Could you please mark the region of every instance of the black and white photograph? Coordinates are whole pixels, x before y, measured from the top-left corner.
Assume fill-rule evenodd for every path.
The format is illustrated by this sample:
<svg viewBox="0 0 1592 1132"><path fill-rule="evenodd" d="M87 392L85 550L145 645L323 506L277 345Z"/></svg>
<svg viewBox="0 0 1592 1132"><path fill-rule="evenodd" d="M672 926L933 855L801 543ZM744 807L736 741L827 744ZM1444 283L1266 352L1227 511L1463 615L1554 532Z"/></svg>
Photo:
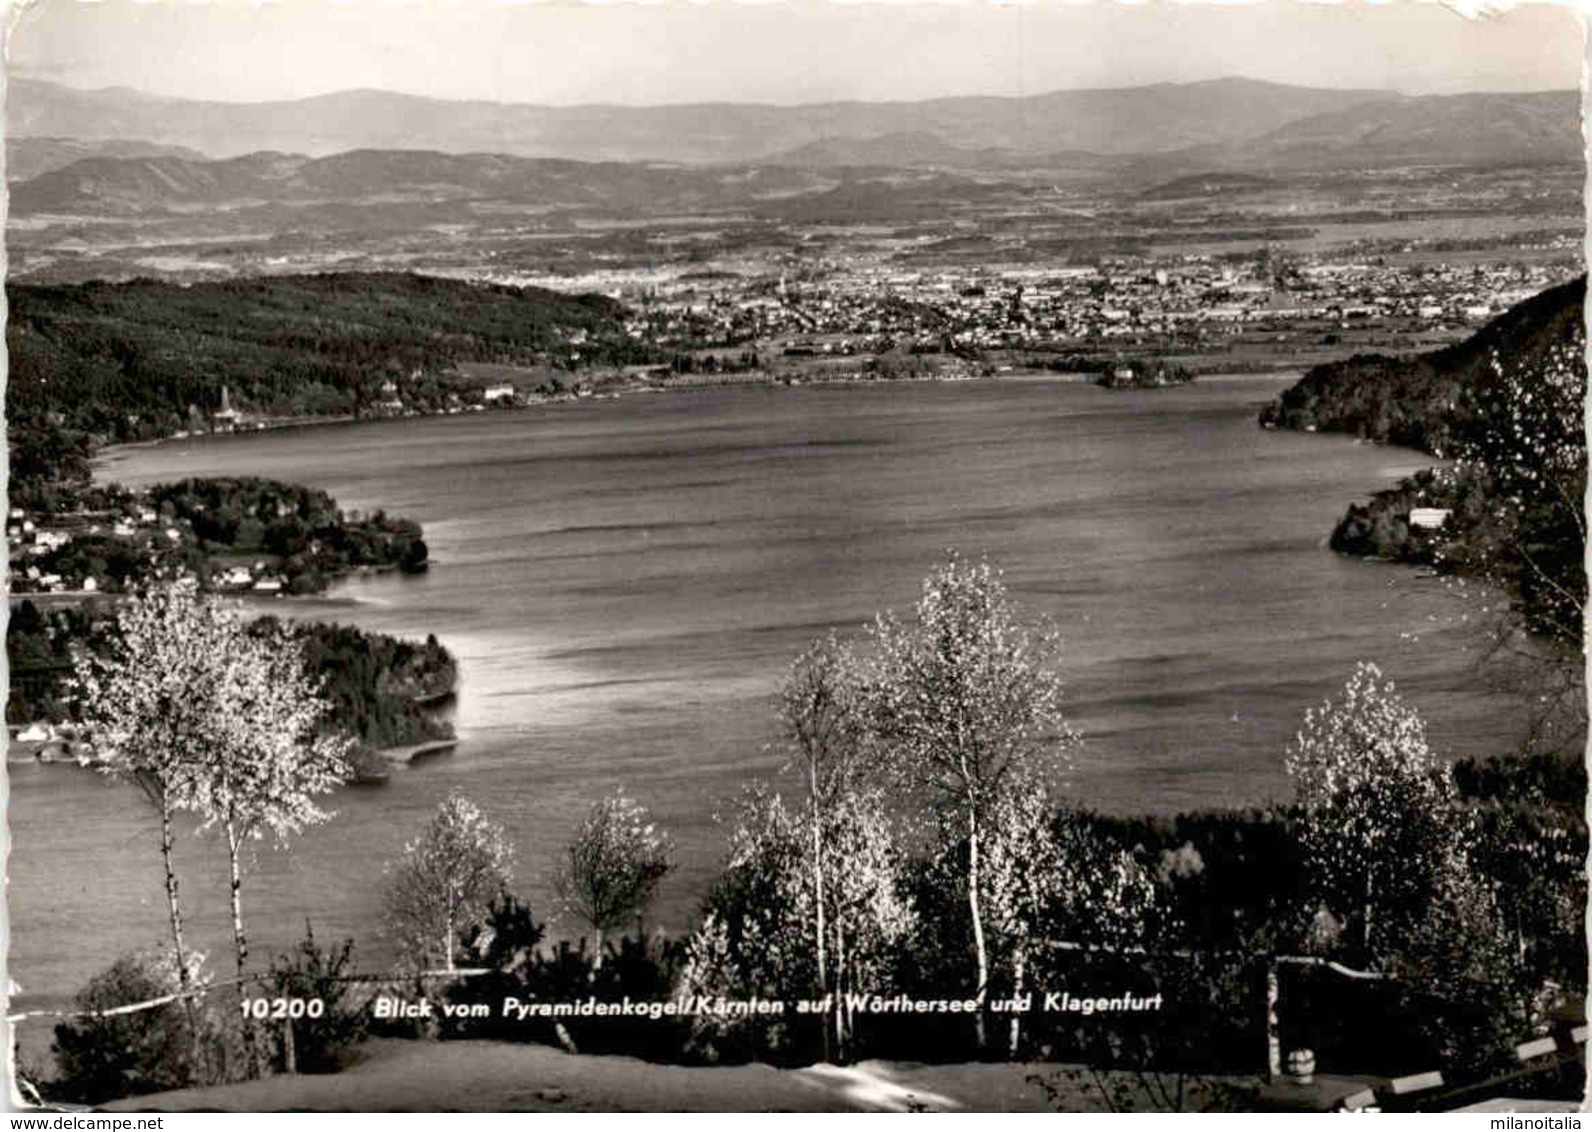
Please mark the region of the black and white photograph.
<svg viewBox="0 0 1592 1132"><path fill-rule="evenodd" d="M12 1108L50 1112L1577 1112L1584 1097L1587 1032L1585 10L1557 3L970 3L33 0L6 8L4 114L7 501L6 1024Z"/></svg>

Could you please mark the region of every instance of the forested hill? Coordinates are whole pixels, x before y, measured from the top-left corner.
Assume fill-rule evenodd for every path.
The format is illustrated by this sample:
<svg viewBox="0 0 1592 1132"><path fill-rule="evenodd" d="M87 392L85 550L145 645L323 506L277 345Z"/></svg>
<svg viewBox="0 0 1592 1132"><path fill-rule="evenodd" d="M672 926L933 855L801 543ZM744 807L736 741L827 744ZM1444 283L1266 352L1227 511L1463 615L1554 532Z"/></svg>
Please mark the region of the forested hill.
<svg viewBox="0 0 1592 1132"><path fill-rule="evenodd" d="M1262 411L1261 422L1267 426L1353 433L1379 441L1405 445L1429 452L1441 451L1447 439L1476 414L1476 408L1493 378L1493 355L1528 368L1555 346L1570 341L1583 322L1587 279L1583 277L1540 293L1492 320L1471 337L1444 349L1403 359L1371 353L1314 367Z"/></svg>
<svg viewBox="0 0 1592 1132"><path fill-rule="evenodd" d="M386 381L402 387L406 402L425 405L445 395L438 375L461 360L570 365L584 361L625 361L643 349L623 335L623 306L605 297L484 285L405 274L345 273L275 277L184 285L150 280L73 286L8 285L10 374L7 398L15 445L17 429L69 430L117 441L156 436L186 427L192 413L207 415L219 408L225 386L234 407L269 416L356 413L380 402ZM18 462L13 454L13 475L28 475Z"/></svg>
<svg viewBox="0 0 1592 1132"><path fill-rule="evenodd" d="M1365 356L1314 369L1262 413L1262 423L1345 431L1416 447L1454 461L1448 468L1423 471L1349 509L1332 534L1331 545L1340 552L1423 564L1445 573L1485 578L1507 594L1515 624L1556 646L1565 663L1571 705L1579 705L1566 727L1571 737L1585 731L1584 697L1579 690L1587 588L1583 507L1587 462L1583 425L1586 384L1583 277L1520 303L1462 343L1409 360Z"/></svg>

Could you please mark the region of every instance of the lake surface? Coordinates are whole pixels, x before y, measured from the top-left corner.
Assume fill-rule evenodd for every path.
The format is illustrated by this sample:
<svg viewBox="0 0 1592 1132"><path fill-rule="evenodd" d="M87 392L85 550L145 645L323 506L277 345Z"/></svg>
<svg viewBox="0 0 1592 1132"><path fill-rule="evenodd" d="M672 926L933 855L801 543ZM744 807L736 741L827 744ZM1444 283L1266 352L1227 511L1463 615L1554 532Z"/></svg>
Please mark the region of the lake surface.
<svg viewBox="0 0 1592 1132"><path fill-rule="evenodd" d="M378 934L384 868L450 790L464 791L515 836L518 887L542 918L556 913L548 881L559 848L592 802L619 785L648 805L678 841L681 869L668 881L657 922L683 930L719 861L724 831L714 824L746 781L778 770L769 698L794 654L831 627L855 634L881 609L910 610L923 577L953 548L1001 566L1017 601L1061 628L1068 716L1085 738L1065 786L1079 803L1117 811L1249 806L1287 793L1282 756L1306 709L1337 692L1358 659L1375 659L1426 716L1435 745L1454 756L1506 749L1519 731L1512 703L1483 695L1459 600L1411 568L1339 558L1323 542L1345 505L1421 465L1421 456L1335 436L1263 432L1254 414L1285 382L1233 377L1170 390L1112 392L1054 381L717 390L560 405L524 412L324 427L122 449L103 460L100 475L135 485L190 475L260 475L309 483L332 492L345 508L382 508L423 522L433 559L427 575L351 580L322 600L264 602L264 608L411 636L434 632L461 660L457 753L396 772L387 786L341 792L335 819L281 852L262 842L243 894L257 954L300 938L307 917L323 940L354 935L363 967L389 961ZM137 793L75 767L11 766L11 972L33 1004L69 993L124 951L165 938L156 820ZM222 971L229 963L223 850L212 836L183 840L184 900L196 937Z"/></svg>

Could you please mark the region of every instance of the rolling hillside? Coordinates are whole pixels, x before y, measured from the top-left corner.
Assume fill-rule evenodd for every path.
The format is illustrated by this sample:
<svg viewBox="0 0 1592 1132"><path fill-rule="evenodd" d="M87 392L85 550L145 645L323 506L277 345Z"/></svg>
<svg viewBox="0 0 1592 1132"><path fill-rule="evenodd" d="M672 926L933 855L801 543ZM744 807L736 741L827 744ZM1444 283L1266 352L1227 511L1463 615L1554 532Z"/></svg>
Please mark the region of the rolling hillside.
<svg viewBox="0 0 1592 1132"><path fill-rule="evenodd" d="M12 187L11 208L18 214L85 212L131 214L196 207L362 202L386 205L486 200L548 206L635 209L658 205L720 205L833 184L795 170L768 169L749 177L720 170L642 164L597 163L410 150L357 150L322 158L267 152L214 161L169 157L89 158Z"/></svg>
<svg viewBox="0 0 1592 1132"><path fill-rule="evenodd" d="M29 443L35 432L54 445L63 429L117 440L162 435L185 426L191 407L205 414L217 408L225 385L235 405L276 416L358 412L382 398L383 381L406 382L420 398L439 374L461 361L556 362L578 338L582 357L628 360L645 349L622 335L623 307L608 298L475 284L410 275L342 273L184 286L150 280L76 286L7 286L10 370L6 401L11 427L13 476L48 473L50 447L35 453Z"/></svg>
<svg viewBox="0 0 1592 1132"><path fill-rule="evenodd" d="M100 157L119 158L178 157L196 161L206 160L206 154L185 147L166 145L131 139L110 139L91 141L61 137L9 137L5 145L5 177L9 183L25 181L85 159Z"/></svg>
<svg viewBox="0 0 1592 1132"><path fill-rule="evenodd" d="M1454 428L1464 423L1468 409L1491 376L1494 353L1525 366L1555 345L1571 340L1584 319L1587 278L1583 276L1528 299L1489 322L1468 339L1437 351L1406 358L1369 354L1316 366L1263 410L1260 422L1272 427L1352 433L1383 442L1406 445L1429 453L1440 449Z"/></svg>

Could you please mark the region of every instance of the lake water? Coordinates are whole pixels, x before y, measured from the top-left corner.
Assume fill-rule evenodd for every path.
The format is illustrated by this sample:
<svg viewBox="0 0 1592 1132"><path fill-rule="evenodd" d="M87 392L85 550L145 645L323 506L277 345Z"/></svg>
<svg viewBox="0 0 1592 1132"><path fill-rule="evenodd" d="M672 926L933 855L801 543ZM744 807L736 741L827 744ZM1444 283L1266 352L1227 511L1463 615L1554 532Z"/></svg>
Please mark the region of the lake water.
<svg viewBox="0 0 1592 1132"><path fill-rule="evenodd" d="M321 938L356 937L363 966L381 968L390 956L377 937L384 868L447 792L461 789L514 834L519 888L541 917L555 912L547 878L559 849L591 802L620 785L650 807L678 841L681 869L668 881L657 921L682 930L718 863L723 832L715 823L746 781L778 770L768 699L793 655L830 627L857 633L877 610L909 610L923 578L951 549L998 564L1021 606L1061 628L1068 715L1085 739L1066 786L1079 803L1119 811L1245 806L1284 795L1283 753L1306 708L1337 692L1357 659L1375 659L1426 716L1435 745L1454 756L1506 749L1518 732L1511 703L1483 695L1457 598L1410 568L1339 558L1323 542L1343 506L1421 465L1420 456L1335 437L1266 432L1255 426L1256 409L1284 386L1277 378L1228 378L1170 390L1113 392L1055 381L718 390L561 405L525 412L325 427L119 450L102 461L101 475L135 485L190 475L261 475L309 483L332 492L346 508L382 508L423 522L433 559L427 575L351 580L322 600L269 602L269 608L410 636L434 632L461 660L457 753L396 772L388 785L340 793L335 820L298 838L289 854L262 843L243 895L258 955L300 937L307 917ZM74 767L11 766L10 969L32 1003L60 999L125 950L165 938L156 821L136 792ZM183 838L184 900L195 936L223 970L229 962L223 848L212 838Z"/></svg>

